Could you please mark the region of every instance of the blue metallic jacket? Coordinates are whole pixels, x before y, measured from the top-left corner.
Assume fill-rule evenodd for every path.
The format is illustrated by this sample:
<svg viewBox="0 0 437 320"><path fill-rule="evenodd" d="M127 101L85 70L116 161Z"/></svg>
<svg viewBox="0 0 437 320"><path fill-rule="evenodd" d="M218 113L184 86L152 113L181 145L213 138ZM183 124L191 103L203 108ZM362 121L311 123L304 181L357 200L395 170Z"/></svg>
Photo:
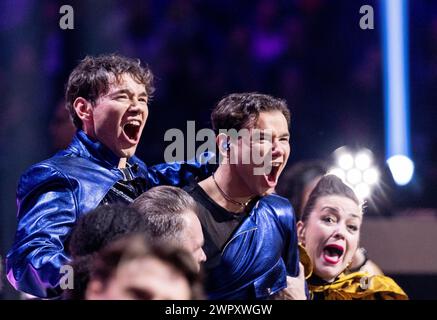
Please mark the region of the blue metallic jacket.
<svg viewBox="0 0 437 320"><path fill-rule="evenodd" d="M208 275L207 291L209 299L265 299L287 287L286 276L298 277L299 271L299 254L294 212L288 200L277 195L273 194L261 198L253 209L224 247L220 263Z"/></svg>
<svg viewBox="0 0 437 320"><path fill-rule="evenodd" d="M117 167L120 159L101 143L92 141L83 131L78 131L69 147L50 158L32 166L21 177L17 188L18 224L14 244L8 253L6 261L7 275L9 281L17 289L36 296L46 298L55 297L60 294L59 282L61 277L60 272L61 266L69 262L69 257L64 245L73 227L80 216L98 206L109 190L117 181L123 179L122 173ZM147 188L163 184L183 186L196 176L203 178L208 174L208 167L197 162L163 164L148 168L141 160L134 156L127 161L132 166L134 178L142 178Z"/></svg>

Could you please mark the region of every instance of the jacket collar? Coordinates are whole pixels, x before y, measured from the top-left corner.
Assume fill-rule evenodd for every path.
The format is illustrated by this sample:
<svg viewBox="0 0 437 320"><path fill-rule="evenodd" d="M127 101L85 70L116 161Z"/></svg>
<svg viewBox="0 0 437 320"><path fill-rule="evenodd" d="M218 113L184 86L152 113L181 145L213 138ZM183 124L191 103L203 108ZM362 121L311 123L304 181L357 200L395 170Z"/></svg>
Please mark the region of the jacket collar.
<svg viewBox="0 0 437 320"><path fill-rule="evenodd" d="M257 221L256 211L258 210L259 203L259 199L257 199L255 204L250 211L248 215L234 233L232 237L227 242L223 251L224 252L228 244L241 235L250 231L254 231L258 228Z"/></svg>
<svg viewBox="0 0 437 320"><path fill-rule="evenodd" d="M241 235L248 232L256 230L258 227L258 216L257 212L264 210L272 210L264 207L268 206L268 200L274 197L271 195L267 195L262 197L258 197L252 201L256 201L256 202L245 219L237 229L234 233L232 237L227 243L222 251L224 252L228 244ZM261 201L262 198L265 201ZM275 208L278 210L280 208ZM273 199L270 201L274 201Z"/></svg>
<svg viewBox="0 0 437 320"><path fill-rule="evenodd" d="M92 140L84 131L78 130L72 141L71 145L66 149L73 151L83 157L90 158L94 161L102 163L103 161L105 167L112 168L117 168L121 158L116 155L108 148L100 142L96 140ZM130 162L131 158L127 161Z"/></svg>

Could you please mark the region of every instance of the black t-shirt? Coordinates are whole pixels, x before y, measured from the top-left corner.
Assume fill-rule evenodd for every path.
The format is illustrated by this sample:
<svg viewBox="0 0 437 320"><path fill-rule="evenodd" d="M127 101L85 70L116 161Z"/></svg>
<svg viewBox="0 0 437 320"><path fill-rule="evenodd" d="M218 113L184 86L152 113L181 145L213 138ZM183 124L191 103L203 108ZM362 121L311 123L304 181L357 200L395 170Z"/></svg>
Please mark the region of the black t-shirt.
<svg viewBox="0 0 437 320"><path fill-rule="evenodd" d="M203 249L207 257L204 267L206 272L217 266L220 261L221 253L224 247L235 231L248 215L247 213L235 213L228 211L219 205L197 184L193 184L184 189L197 201L199 208L199 219L201 223L205 242ZM253 199L248 206L248 210L245 212L249 212L258 199Z"/></svg>

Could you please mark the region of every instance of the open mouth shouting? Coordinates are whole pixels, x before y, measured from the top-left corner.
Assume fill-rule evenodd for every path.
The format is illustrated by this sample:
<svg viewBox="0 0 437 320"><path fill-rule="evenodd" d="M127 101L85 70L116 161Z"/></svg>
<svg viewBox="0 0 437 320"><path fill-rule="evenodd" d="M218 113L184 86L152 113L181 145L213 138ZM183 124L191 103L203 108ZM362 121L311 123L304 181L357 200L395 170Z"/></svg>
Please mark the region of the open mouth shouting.
<svg viewBox="0 0 437 320"><path fill-rule="evenodd" d="M267 167L266 173L265 176L267 183L270 186L268 187L272 187L276 186L278 179L282 166L283 163L281 162L273 162L272 161L271 166Z"/></svg>
<svg viewBox="0 0 437 320"><path fill-rule="evenodd" d="M141 130L141 121L139 120L128 120L123 126L123 133L127 141L132 144L136 144L139 143Z"/></svg>
<svg viewBox="0 0 437 320"><path fill-rule="evenodd" d="M327 244L323 249L322 255L325 262L329 264L335 265L339 263L343 255L345 250L343 249L345 248L340 245L334 244Z"/></svg>

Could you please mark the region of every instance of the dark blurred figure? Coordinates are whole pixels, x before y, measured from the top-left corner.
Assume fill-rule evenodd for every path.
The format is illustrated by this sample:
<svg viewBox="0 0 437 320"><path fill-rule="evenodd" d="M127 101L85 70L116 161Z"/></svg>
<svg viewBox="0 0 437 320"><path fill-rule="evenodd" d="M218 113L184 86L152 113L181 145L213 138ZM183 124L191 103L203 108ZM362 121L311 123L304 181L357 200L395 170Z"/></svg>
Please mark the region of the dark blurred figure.
<svg viewBox="0 0 437 320"><path fill-rule="evenodd" d="M297 220L300 221L305 206L312 191L320 180L328 171L328 163L320 160L312 160L314 161L303 162L299 162L288 168L284 173L276 189L277 193L289 199L296 211ZM367 251L362 247L358 248L349 267L346 272L364 271L374 275L382 275L383 273L381 269L372 261L368 259Z"/></svg>
<svg viewBox="0 0 437 320"><path fill-rule="evenodd" d="M112 242L117 240L129 234L138 233L145 235L147 227L142 215L134 209L124 205L114 204L99 207L80 218L73 230L69 242L69 251L73 261L71 264L74 271L74 289L64 291L64 298L69 299L84 299L85 290L89 280L90 267L97 252Z"/></svg>
<svg viewBox="0 0 437 320"><path fill-rule="evenodd" d="M64 99L58 103L58 104L50 121L49 126L49 131L51 139L53 149L56 151L64 149L70 144L75 133L76 129L71 119L69 111L66 109Z"/></svg>
<svg viewBox="0 0 437 320"><path fill-rule="evenodd" d="M328 172L328 163L318 160L299 162L285 170L276 189L277 193L289 199L295 210L297 220L300 220L302 212L309 195L322 176Z"/></svg>
<svg viewBox="0 0 437 320"><path fill-rule="evenodd" d="M3 281L3 261L1 255L0 257L0 298L2 297Z"/></svg>
<svg viewBox="0 0 437 320"><path fill-rule="evenodd" d="M148 236L151 242L172 245L183 249L192 254L197 266L198 272L202 263L206 261L206 256L202 248L204 244L204 239L201 225L198 216L198 207L194 199L185 191L179 188L170 186L158 186L147 191L137 198L130 206L142 214L145 221Z"/></svg>
<svg viewBox="0 0 437 320"><path fill-rule="evenodd" d="M202 247L204 240L201 226L197 214L197 206L193 198L186 192L179 188L168 186L155 187L144 193L129 207L120 204L102 206L81 217L73 230L69 243L69 252L73 259L74 281L74 289L64 291L64 299L84 299L85 290L89 279L90 268L97 252L110 243L128 234L137 233L143 235L148 243L176 247L184 250L191 254L196 266L196 271L200 271L200 264L206 260Z"/></svg>
<svg viewBox="0 0 437 320"><path fill-rule="evenodd" d="M142 215L134 209L128 206L120 204L113 204L99 207L91 211L79 219L77 224L73 229L70 240L68 242L69 251L72 257L81 256L92 254L100 250L111 242L130 233L144 233L146 229L146 224Z"/></svg>
<svg viewBox="0 0 437 320"><path fill-rule="evenodd" d="M148 244L142 236L135 236L119 240L105 248L98 254L93 264L90 281L87 288L85 296L87 300L189 300L202 298L201 283L193 261L187 252L167 246L158 246L154 244Z"/></svg>

